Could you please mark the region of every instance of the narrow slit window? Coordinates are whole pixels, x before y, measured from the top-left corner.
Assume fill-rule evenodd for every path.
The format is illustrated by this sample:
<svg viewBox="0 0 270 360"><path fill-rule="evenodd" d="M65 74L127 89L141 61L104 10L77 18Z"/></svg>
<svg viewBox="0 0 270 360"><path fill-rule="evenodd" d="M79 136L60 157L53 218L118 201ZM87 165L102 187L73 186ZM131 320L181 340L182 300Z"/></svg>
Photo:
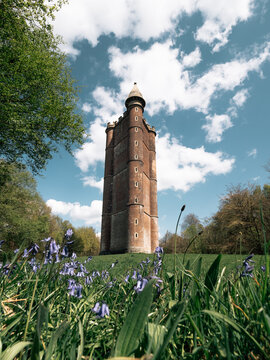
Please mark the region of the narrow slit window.
<svg viewBox="0 0 270 360"><path fill-rule="evenodd" d="M138 132L138 127L135 127L135 132Z"/></svg>
<svg viewBox="0 0 270 360"><path fill-rule="evenodd" d="M138 199L137 196L134 200L135 203L138 203Z"/></svg>
<svg viewBox="0 0 270 360"><path fill-rule="evenodd" d="M138 187L139 184L138 181L135 181L135 187Z"/></svg>
<svg viewBox="0 0 270 360"><path fill-rule="evenodd" d="M138 146L138 142L139 141L135 140L135 146Z"/></svg>
<svg viewBox="0 0 270 360"><path fill-rule="evenodd" d="M136 153L135 155L135 159L137 160L138 159L138 155Z"/></svg>
<svg viewBox="0 0 270 360"><path fill-rule="evenodd" d="M135 111L138 112L138 107L135 107Z"/></svg>
<svg viewBox="0 0 270 360"><path fill-rule="evenodd" d="M135 239L136 238L138 238L138 233L136 231L134 234Z"/></svg>
<svg viewBox="0 0 270 360"><path fill-rule="evenodd" d="M138 121L138 116L135 116L135 121Z"/></svg>
<svg viewBox="0 0 270 360"><path fill-rule="evenodd" d="M138 220L137 217L134 221L135 225L138 225Z"/></svg>
<svg viewBox="0 0 270 360"><path fill-rule="evenodd" d="M134 169L136 174L138 171L138 167L135 167Z"/></svg>

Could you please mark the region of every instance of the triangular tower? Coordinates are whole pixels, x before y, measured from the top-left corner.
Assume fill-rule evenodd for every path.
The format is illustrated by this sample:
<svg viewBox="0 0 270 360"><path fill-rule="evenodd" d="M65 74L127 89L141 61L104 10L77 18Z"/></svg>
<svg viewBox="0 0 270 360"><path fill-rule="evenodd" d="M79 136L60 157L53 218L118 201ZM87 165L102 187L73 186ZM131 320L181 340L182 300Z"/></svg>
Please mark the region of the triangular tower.
<svg viewBox="0 0 270 360"><path fill-rule="evenodd" d="M105 162L101 242L101 254L131 252L137 252L152 253L158 245L158 224L157 201L156 157L155 146L155 128L149 126L143 116L145 101L135 82L133 87L125 102L127 110L116 122L107 124L106 132L107 136Z"/></svg>

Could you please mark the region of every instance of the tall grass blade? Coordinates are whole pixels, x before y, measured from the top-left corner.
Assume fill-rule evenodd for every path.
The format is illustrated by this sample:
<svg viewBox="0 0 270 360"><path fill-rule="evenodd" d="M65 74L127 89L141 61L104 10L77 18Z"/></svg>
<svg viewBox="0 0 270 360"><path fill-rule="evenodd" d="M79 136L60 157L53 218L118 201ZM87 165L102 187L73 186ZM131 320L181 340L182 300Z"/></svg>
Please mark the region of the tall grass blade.
<svg viewBox="0 0 270 360"><path fill-rule="evenodd" d="M219 254L210 267L206 274L205 281L205 285L210 291L211 292L214 288L217 282L218 276L219 266L222 255L220 254Z"/></svg>
<svg viewBox="0 0 270 360"><path fill-rule="evenodd" d="M150 281L146 286L144 290L139 294L131 308L121 329L117 340L115 349L114 356L128 356L134 352L138 346L139 342L144 330L145 324L147 320L153 298L153 293L152 287L153 281Z"/></svg>
<svg viewBox="0 0 270 360"><path fill-rule="evenodd" d="M58 339L62 336L68 327L69 325L70 324L64 321L56 330L52 335L48 346L46 351L45 358L44 360L49 360L51 359L54 352L55 348L57 344Z"/></svg>
<svg viewBox="0 0 270 360"><path fill-rule="evenodd" d="M31 351L31 360L39 360L40 358L40 336L43 324L45 321L47 324L48 318L48 309L42 304L41 304L38 311L37 322L36 331L34 337L34 339Z"/></svg>
<svg viewBox="0 0 270 360"><path fill-rule="evenodd" d="M269 357L267 355L261 346L253 336L244 328L239 324L238 324L227 316L223 314L214 311L206 310L201 311L215 318L220 320L224 323L226 323L229 325L240 334L243 333L248 338L252 341L259 351L264 357L265 359Z"/></svg>
<svg viewBox="0 0 270 360"><path fill-rule="evenodd" d="M174 317L172 311L169 323L170 325L166 327L168 331L164 339L163 343L161 343L159 348L155 352L153 357L152 360L157 360L161 359L162 354L168 346L169 342L174 334L176 330L178 324L182 317L183 317L185 308L186 306L185 302L181 302L180 304L174 306L178 308L175 316Z"/></svg>
<svg viewBox="0 0 270 360"><path fill-rule="evenodd" d="M27 342L23 341L22 342L18 342L11 346L10 346L2 353L1 360L13 360L23 349L31 344L31 342Z"/></svg>
<svg viewBox="0 0 270 360"><path fill-rule="evenodd" d="M79 344L78 349L77 360L80 360L82 358L84 346L84 338L83 327L80 319L79 321L79 326L80 342L80 346Z"/></svg>

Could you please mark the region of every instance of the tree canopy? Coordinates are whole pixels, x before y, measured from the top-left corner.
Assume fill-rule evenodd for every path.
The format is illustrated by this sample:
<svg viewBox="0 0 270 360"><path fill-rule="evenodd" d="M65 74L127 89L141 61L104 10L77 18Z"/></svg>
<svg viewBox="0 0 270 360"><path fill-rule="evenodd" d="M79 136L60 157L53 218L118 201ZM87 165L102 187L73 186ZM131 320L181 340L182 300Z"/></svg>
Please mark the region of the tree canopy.
<svg viewBox="0 0 270 360"><path fill-rule="evenodd" d="M59 0L54 6L45 0L6 0L0 2L0 116L1 120L0 143L0 156L8 161L20 161L30 166L33 172L38 173L45 167L53 152L58 151L59 145L63 145L66 150L71 152L74 145L82 144L84 130L82 117L76 113L77 90L70 75L70 70L67 65L66 56L59 49L61 39L53 34L52 28L49 22L57 8L62 4Z"/></svg>

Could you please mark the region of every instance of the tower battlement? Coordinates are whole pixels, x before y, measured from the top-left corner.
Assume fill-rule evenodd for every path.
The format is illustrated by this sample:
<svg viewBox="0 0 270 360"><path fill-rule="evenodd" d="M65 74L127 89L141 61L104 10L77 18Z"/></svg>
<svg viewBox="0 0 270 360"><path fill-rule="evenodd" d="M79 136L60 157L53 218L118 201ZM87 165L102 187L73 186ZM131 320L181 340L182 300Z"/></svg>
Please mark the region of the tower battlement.
<svg viewBox="0 0 270 360"><path fill-rule="evenodd" d="M103 202L101 240L101 254L112 253L137 252L152 253L158 245L157 183L156 172L155 128L150 126L143 116L145 101L135 82L134 86L125 102L127 110L118 120L107 124L106 132L107 136L106 143Z"/></svg>

